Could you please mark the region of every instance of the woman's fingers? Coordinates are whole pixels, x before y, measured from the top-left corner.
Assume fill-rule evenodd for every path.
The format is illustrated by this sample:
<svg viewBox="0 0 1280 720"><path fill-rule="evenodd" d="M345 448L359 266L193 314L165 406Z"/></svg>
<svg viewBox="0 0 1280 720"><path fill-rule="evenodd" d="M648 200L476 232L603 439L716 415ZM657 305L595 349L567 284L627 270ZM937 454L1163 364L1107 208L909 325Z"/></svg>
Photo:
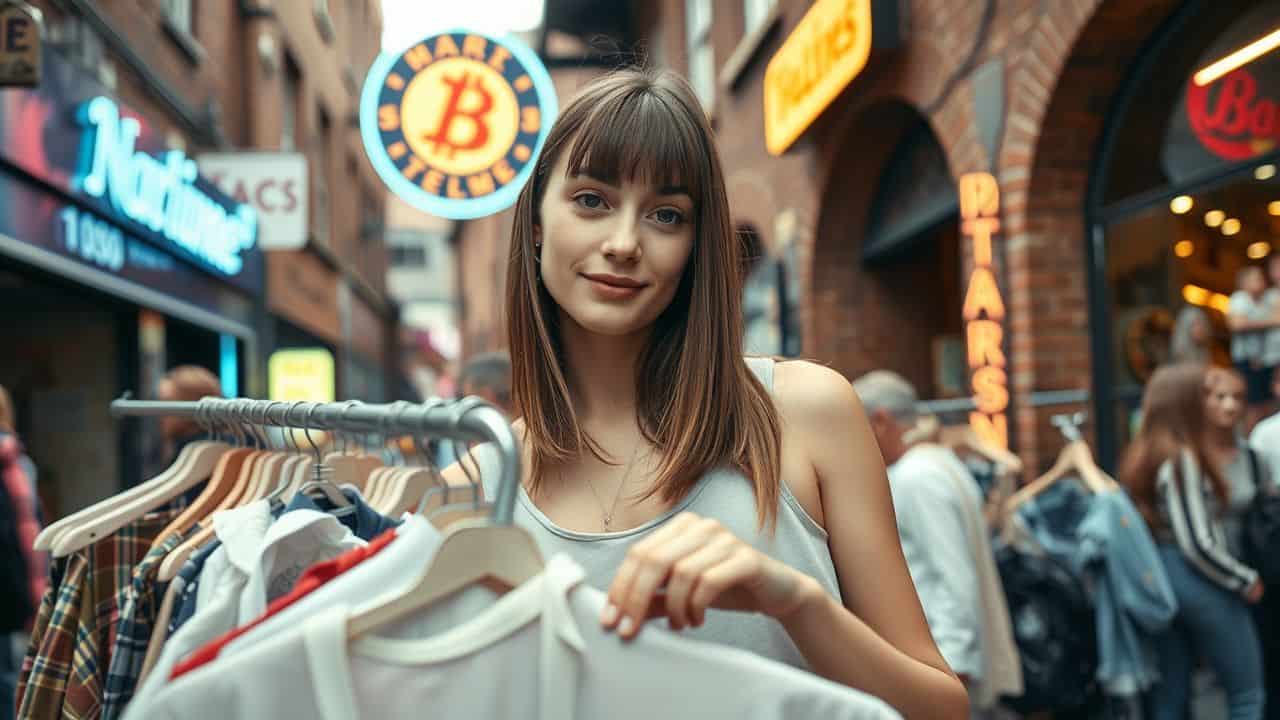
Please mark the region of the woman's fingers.
<svg viewBox="0 0 1280 720"><path fill-rule="evenodd" d="M690 603L693 592L703 574L732 555L736 545L736 539L723 534L692 554L678 560L674 564L667 582L664 605L672 628L678 630L696 624L690 610Z"/></svg>
<svg viewBox="0 0 1280 720"><path fill-rule="evenodd" d="M694 625L701 625L705 620L705 612L718 598L741 585L755 580L760 572L760 565L754 551L744 546L739 546L727 558L708 569L700 575L689 600L689 612ZM732 602L719 604L727 609L745 609L745 598L726 598Z"/></svg>
<svg viewBox="0 0 1280 720"><path fill-rule="evenodd" d="M633 638L648 615L654 596L666 582L673 566L678 560L695 552L708 542L714 529L709 522L691 515L682 515L648 538L631 547L610 588L608 602L601 616L602 624L609 629L616 628L625 639Z"/></svg>

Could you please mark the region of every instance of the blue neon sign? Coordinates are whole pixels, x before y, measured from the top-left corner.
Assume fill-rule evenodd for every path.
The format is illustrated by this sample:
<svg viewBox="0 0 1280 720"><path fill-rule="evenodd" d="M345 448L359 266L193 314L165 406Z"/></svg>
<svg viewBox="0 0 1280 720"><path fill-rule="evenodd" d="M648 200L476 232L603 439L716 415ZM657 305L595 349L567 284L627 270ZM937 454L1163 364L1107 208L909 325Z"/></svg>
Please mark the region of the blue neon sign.
<svg viewBox="0 0 1280 720"><path fill-rule="evenodd" d="M88 130L83 165L75 184L86 194L109 202L114 211L172 242L207 266L226 276L236 276L243 267L242 254L255 246L257 238L257 216L251 205L239 204L230 209L194 185L199 175L196 163L177 150L168 151L157 158L135 148L142 127L135 118L121 117L117 103L100 95L83 104L76 117Z"/></svg>

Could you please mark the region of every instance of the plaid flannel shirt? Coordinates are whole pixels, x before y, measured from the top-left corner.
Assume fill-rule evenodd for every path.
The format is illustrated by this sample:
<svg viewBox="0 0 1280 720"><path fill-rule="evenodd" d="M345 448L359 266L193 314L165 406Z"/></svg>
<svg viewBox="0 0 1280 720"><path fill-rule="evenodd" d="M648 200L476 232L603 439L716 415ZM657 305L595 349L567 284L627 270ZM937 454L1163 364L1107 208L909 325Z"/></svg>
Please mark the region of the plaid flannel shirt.
<svg viewBox="0 0 1280 720"><path fill-rule="evenodd" d="M156 576L165 557L184 540L188 533L177 532L170 535L150 552L135 569L131 583L122 593L120 616L107 674L102 711L102 720L114 720L122 714L125 706L132 697L144 662L160 602L163 598L164 589L157 580Z"/></svg>
<svg viewBox="0 0 1280 720"><path fill-rule="evenodd" d="M110 662L124 591L130 586L135 567L145 558L155 538L183 507L176 501L164 509L147 515L68 558L61 582L51 583L42 604L31 645L24 660L17 693L17 717L38 720L49 718L98 718L101 714L105 674Z"/></svg>

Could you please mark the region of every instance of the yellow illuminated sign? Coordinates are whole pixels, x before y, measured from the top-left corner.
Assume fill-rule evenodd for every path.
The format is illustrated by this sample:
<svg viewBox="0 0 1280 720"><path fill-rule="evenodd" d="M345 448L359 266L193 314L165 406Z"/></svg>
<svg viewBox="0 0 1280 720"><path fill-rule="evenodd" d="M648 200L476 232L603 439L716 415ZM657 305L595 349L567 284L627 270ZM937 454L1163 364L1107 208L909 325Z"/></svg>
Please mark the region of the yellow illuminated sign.
<svg viewBox="0 0 1280 720"><path fill-rule="evenodd" d="M767 150L774 155L781 155L861 71L867 63L872 46L872 24L870 0L817 0L773 57L766 70L764 84L764 121Z"/></svg>
<svg viewBox="0 0 1280 720"><path fill-rule="evenodd" d="M284 401L333 402L335 398L335 363L333 355L327 350L322 348L277 350L270 357L268 366L269 396L271 400Z"/></svg>
<svg viewBox="0 0 1280 720"><path fill-rule="evenodd" d="M1007 413L1010 397L1008 388L1007 359L1003 350L1003 336L1006 311L996 278L994 265L993 236L999 229L999 188L995 179L990 173L969 173L960 178L959 188L962 223L961 231L972 240L973 266L964 300L963 315L966 325L968 365L972 372L971 383L976 410L970 414L970 424L976 434L987 444L1008 449L1008 422Z"/></svg>

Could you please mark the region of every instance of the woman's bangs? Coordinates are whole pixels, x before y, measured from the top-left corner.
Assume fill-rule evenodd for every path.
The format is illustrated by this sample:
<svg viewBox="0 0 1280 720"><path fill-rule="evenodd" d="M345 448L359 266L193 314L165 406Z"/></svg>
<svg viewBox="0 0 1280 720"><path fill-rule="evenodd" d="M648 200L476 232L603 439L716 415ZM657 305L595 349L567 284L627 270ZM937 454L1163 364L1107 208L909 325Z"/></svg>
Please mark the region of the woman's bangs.
<svg viewBox="0 0 1280 720"><path fill-rule="evenodd" d="M628 181L667 189L676 188L686 191L698 203L701 199L703 173L693 164L707 152L698 147L698 130L692 121L673 109L656 91L636 89L606 98L590 110L573 142L566 169L570 177L584 174L617 187Z"/></svg>

